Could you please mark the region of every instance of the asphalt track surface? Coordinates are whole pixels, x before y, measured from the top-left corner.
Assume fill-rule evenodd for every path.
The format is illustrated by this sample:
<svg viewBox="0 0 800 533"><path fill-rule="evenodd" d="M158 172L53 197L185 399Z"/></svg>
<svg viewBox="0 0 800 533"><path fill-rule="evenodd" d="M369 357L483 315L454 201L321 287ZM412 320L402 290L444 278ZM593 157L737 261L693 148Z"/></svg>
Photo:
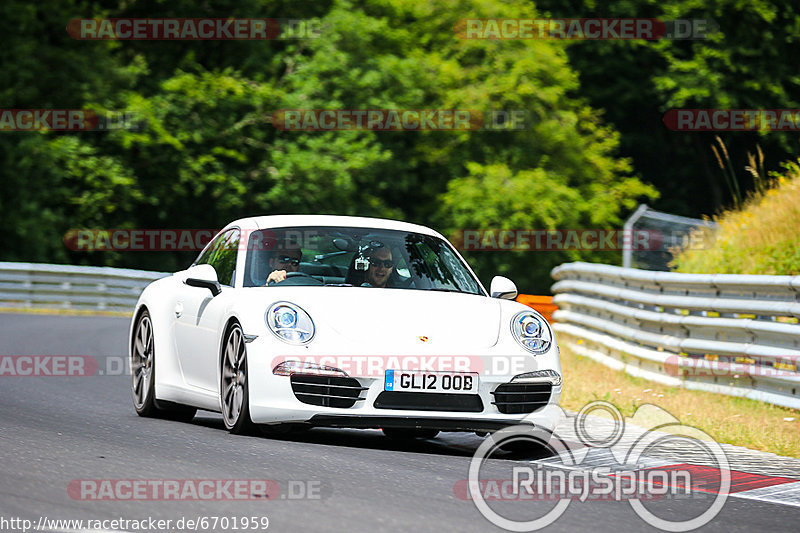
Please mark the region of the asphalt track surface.
<svg viewBox="0 0 800 533"><path fill-rule="evenodd" d="M471 503L455 496L454 485L467 477L470 458L480 439L462 434L445 434L433 440L398 445L377 431L320 429L282 439L233 436L225 430L219 415L200 411L190 424L138 417L132 407L128 375L79 377L0 377L0 518L69 519L159 518L176 522L179 518L268 516L269 531L304 532L394 531L419 533L503 531L486 520ZM103 370L106 357L125 356L128 319L105 317L74 317L0 313L0 355L87 355L97 358ZM281 497L251 501L87 501L72 498L66 489L71 481L85 479L274 479L280 487ZM713 531L797 531L800 515L799 508L757 501L730 498L719 515L703 529ZM656 531L636 515L628 504L620 502L572 502L564 514L547 531ZM655 502L651 509L664 518L685 519L701 513L709 504L701 498ZM554 504L545 502L504 502L509 514L528 519L543 515ZM290 483L318 491L318 497L293 499L288 492Z"/></svg>

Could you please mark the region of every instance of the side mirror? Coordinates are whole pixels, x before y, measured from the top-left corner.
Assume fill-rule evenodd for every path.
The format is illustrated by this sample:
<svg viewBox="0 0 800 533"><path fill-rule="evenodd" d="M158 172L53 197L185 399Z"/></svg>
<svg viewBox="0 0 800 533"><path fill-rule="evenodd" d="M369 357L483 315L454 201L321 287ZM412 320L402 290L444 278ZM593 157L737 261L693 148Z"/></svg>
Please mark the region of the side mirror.
<svg viewBox="0 0 800 533"><path fill-rule="evenodd" d="M502 276L496 276L491 280L490 293L492 298L496 298L514 300L518 294L517 288L513 281Z"/></svg>
<svg viewBox="0 0 800 533"><path fill-rule="evenodd" d="M189 286L207 289L211 291L212 297L214 297L221 293L221 286L218 281L216 271L211 265L204 264L194 266L187 270L189 277L186 277L185 284Z"/></svg>

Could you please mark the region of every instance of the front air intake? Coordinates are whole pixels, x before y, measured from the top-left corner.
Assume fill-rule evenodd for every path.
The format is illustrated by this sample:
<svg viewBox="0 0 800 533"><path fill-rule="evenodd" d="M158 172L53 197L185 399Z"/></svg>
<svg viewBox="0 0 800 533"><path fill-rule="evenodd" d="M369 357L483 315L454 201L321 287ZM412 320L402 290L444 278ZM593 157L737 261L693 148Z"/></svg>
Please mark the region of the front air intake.
<svg viewBox="0 0 800 533"><path fill-rule="evenodd" d="M491 394L495 395L493 403L501 413L508 414L522 414L531 413L547 405L549 402L553 386L549 383L507 383L499 386Z"/></svg>
<svg viewBox="0 0 800 533"><path fill-rule="evenodd" d="M296 398L300 401L307 404L326 407L345 408L353 407L357 401L365 400L360 395L362 391L366 391L367 387L363 387L355 378L336 376L326 376L307 374L292 374L290 378L291 386Z"/></svg>

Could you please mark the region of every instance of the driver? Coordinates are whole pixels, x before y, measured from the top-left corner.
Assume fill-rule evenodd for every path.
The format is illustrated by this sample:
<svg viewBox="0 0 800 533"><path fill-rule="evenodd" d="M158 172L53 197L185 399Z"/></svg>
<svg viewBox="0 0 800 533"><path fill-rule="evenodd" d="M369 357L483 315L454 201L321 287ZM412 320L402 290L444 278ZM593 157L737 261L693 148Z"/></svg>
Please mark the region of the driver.
<svg viewBox="0 0 800 533"><path fill-rule="evenodd" d="M368 257L369 265L366 274L366 283L373 287L382 288L387 287L390 277L394 270L394 264L390 248L386 246L372 248L368 253Z"/></svg>
<svg viewBox="0 0 800 533"><path fill-rule="evenodd" d="M302 252L299 246L292 245L282 246L275 249L268 262L269 266L272 270L266 280L267 285L281 282L285 280L288 272L298 272L302 256Z"/></svg>

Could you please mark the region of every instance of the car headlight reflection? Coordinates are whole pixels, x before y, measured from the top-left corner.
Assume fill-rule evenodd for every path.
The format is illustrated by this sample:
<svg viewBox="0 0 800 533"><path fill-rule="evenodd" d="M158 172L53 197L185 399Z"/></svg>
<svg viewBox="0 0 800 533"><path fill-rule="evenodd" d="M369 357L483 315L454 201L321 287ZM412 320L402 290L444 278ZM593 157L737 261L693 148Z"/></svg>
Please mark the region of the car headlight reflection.
<svg viewBox="0 0 800 533"><path fill-rule="evenodd" d="M519 344L528 351L535 354L541 354L549 350L552 343L552 334L546 321L539 315L531 311L523 311L514 316L511 323L512 334Z"/></svg>
<svg viewBox="0 0 800 533"><path fill-rule="evenodd" d="M527 316L522 319L521 326L522 331L525 336L530 337L535 337L539 335L541 327L536 319L530 316Z"/></svg>
<svg viewBox="0 0 800 533"><path fill-rule="evenodd" d="M273 368L273 374L277 375L288 376L295 374L309 374L325 376L339 376L348 377L347 373L340 369L312 362L296 361L291 360L280 363Z"/></svg>
<svg viewBox="0 0 800 533"><path fill-rule="evenodd" d="M557 371L550 369L543 370L538 370L517 375L512 379L512 383L519 382L525 383L526 382L530 382L534 383L537 382L549 381L554 386L560 386L562 383L562 376Z"/></svg>
<svg viewBox="0 0 800 533"><path fill-rule="evenodd" d="M273 311L273 315L275 323L275 327L279 329L293 329L297 324L297 312L291 308L283 306L277 308Z"/></svg>
<svg viewBox="0 0 800 533"><path fill-rule="evenodd" d="M280 339L291 344L304 344L309 342L313 338L315 331L314 323L309 315L297 305L287 302L277 302L270 307L267 312L265 318L267 324L271 331Z"/></svg>

